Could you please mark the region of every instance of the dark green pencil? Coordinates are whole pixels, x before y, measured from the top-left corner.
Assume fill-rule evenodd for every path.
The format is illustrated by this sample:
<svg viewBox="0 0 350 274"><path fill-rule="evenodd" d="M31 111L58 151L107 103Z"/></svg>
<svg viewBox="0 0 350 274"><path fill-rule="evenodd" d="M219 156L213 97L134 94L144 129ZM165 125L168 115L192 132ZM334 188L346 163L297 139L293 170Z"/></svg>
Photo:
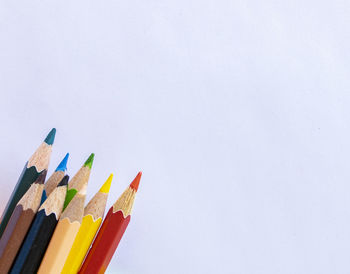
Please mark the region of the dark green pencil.
<svg viewBox="0 0 350 274"><path fill-rule="evenodd" d="M14 209L21 198L26 193L30 186L45 169L46 171L48 167L52 149L52 145L54 141L55 137L56 130L54 127L47 136L44 141L34 153L26 164L22 172L6 206L1 218L0 231L0 239L5 229Z"/></svg>

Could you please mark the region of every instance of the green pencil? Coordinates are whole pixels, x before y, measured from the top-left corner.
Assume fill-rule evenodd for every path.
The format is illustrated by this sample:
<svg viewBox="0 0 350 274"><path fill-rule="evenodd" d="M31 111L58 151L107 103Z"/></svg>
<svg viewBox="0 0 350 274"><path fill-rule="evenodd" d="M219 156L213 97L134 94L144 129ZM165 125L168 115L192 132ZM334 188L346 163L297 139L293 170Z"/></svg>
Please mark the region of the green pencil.
<svg viewBox="0 0 350 274"><path fill-rule="evenodd" d="M87 185L90 176L91 168L93 163L94 157L94 153L92 153L88 158L83 165L69 182L68 184L68 188L64 204L64 206L63 210L64 210L76 194L76 193L82 189L82 187Z"/></svg>
<svg viewBox="0 0 350 274"><path fill-rule="evenodd" d="M25 165L23 170L13 191L3 213L1 218L0 231L0 239L14 210L14 209L19 201L22 197L27 191L32 183L36 180L41 173L48 168L50 158L52 149L52 145L54 141L55 137L56 130L54 127L47 136L42 144L38 148Z"/></svg>

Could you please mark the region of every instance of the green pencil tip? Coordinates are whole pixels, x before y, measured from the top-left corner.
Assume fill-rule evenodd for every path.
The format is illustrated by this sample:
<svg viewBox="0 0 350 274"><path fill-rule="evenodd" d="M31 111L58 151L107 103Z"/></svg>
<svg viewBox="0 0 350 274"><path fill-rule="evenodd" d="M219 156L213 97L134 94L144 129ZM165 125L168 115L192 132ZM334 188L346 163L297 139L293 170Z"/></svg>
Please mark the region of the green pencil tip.
<svg viewBox="0 0 350 274"><path fill-rule="evenodd" d="M85 167L89 167L91 169L94 159L94 155L96 154L92 153L91 154L84 164Z"/></svg>
<svg viewBox="0 0 350 274"><path fill-rule="evenodd" d="M54 142L56 131L56 130L54 127L49 133L45 139L44 142L48 144L48 145L52 145Z"/></svg>

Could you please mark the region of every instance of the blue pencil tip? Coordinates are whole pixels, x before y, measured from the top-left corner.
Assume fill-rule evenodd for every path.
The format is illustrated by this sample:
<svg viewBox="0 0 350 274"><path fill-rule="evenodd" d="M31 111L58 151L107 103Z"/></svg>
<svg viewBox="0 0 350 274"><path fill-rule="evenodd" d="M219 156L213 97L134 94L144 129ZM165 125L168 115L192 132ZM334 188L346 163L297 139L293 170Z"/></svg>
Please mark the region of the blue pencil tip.
<svg viewBox="0 0 350 274"><path fill-rule="evenodd" d="M48 145L52 145L54 142L56 131L56 130L54 127L49 133L45 139L44 142L48 144Z"/></svg>
<svg viewBox="0 0 350 274"><path fill-rule="evenodd" d="M67 164L69 156L69 153L67 153L56 169L55 172L60 171L61 171L65 172L67 169Z"/></svg>

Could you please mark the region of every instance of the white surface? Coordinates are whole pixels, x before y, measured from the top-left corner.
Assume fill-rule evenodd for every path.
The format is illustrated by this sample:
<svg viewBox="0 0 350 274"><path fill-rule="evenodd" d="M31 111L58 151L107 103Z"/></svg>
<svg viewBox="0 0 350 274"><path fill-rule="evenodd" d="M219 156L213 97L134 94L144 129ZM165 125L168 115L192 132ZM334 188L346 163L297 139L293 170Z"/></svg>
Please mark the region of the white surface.
<svg viewBox="0 0 350 274"><path fill-rule="evenodd" d="M51 128L56 126L57 132L50 168L51 173L67 151L71 153L68 173L73 175L91 151L96 153L89 189L90 198L111 172L116 173L107 207L112 204L140 169L144 173L129 227L107 272L112 273L165 273L310 274L349 273L350 233L350 173L349 169L350 141L349 22L350 6L348 1L109 1L29 1L8 0L0 2L0 106L1 196L4 204L25 162ZM24 132L26 140L16 137Z"/></svg>

